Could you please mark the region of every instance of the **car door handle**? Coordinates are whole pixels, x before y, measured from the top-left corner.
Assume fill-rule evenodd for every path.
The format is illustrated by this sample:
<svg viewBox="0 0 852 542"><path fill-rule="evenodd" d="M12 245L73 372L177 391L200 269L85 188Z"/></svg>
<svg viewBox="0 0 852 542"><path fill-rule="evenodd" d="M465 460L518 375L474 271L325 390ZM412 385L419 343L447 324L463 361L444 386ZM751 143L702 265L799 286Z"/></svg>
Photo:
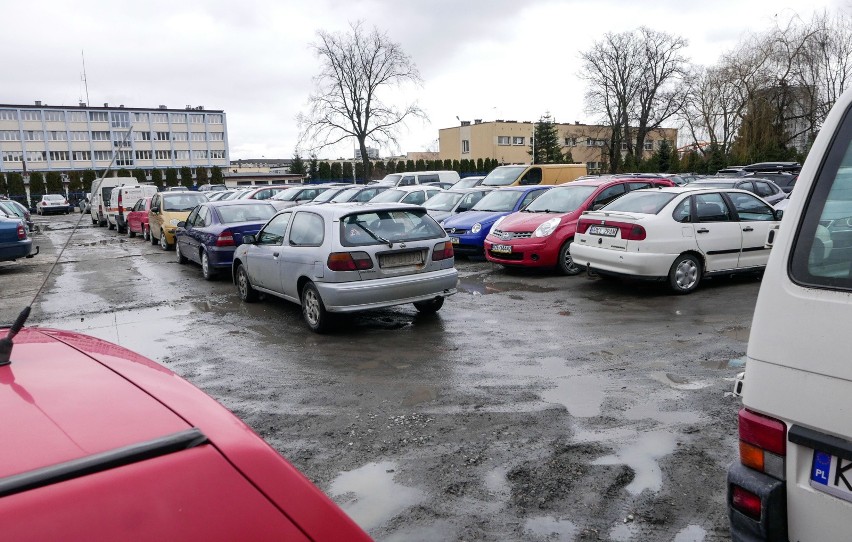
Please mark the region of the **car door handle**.
<svg viewBox="0 0 852 542"><path fill-rule="evenodd" d="M753 228L749 226L750 227L746 227L741 231L748 232L754 231L754 229Z"/></svg>
<svg viewBox="0 0 852 542"><path fill-rule="evenodd" d="M272 256L277 258L279 256L279 252L275 252L272 254L274 255Z"/></svg>
<svg viewBox="0 0 852 542"><path fill-rule="evenodd" d="M709 233L709 230L705 228L700 229L696 230L696 233Z"/></svg>

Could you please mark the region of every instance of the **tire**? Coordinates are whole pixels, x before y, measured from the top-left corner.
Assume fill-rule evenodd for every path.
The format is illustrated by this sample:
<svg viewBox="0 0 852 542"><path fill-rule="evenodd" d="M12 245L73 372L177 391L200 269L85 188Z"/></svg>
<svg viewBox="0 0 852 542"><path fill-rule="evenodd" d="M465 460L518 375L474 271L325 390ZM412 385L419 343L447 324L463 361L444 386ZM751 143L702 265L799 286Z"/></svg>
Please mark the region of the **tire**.
<svg viewBox="0 0 852 542"><path fill-rule="evenodd" d="M116 229L116 226L107 220L107 224L108 230L112 230Z"/></svg>
<svg viewBox="0 0 852 542"><path fill-rule="evenodd" d="M151 245L152 245L156 246L158 243L156 239L154 238L153 234L150 230L150 226L148 229L148 238L150 241Z"/></svg>
<svg viewBox="0 0 852 542"><path fill-rule="evenodd" d="M91 219L92 221L92 225L97 225L97 221L95 217L93 215Z"/></svg>
<svg viewBox="0 0 852 542"><path fill-rule="evenodd" d="M129 238L135 238L136 236L136 232L134 232L128 224L126 227L126 231L128 235Z"/></svg>
<svg viewBox="0 0 852 542"><path fill-rule="evenodd" d="M574 276L581 273L581 269L574 263L570 253L570 246L573 240L568 240L559 248L558 257L557 268L561 274L568 276Z"/></svg>
<svg viewBox="0 0 852 542"><path fill-rule="evenodd" d="M160 234L159 243L160 248L164 251L168 251L171 247L168 242L165 233L161 230Z"/></svg>
<svg viewBox="0 0 852 542"><path fill-rule="evenodd" d="M415 307L420 313L427 314L431 314L435 313L440 310L444 303L444 297L438 297L431 300L412 303Z"/></svg>
<svg viewBox="0 0 852 542"><path fill-rule="evenodd" d="M247 273L243 265L239 265L236 274L236 278L238 293L242 301L250 303L255 302L258 298L258 293L252 287Z"/></svg>
<svg viewBox="0 0 852 542"><path fill-rule="evenodd" d="M176 239L174 246L176 254L176 259L177 263L182 265L186 263L187 263L187 259L181 252L178 240Z"/></svg>
<svg viewBox="0 0 852 542"><path fill-rule="evenodd" d="M701 280L702 274L702 264L696 257L690 254L682 254L676 258L669 271L669 285L676 294L686 294L690 293L696 289Z"/></svg>
<svg viewBox="0 0 852 542"><path fill-rule="evenodd" d="M216 269L211 266L210 264L208 255L206 251L202 251L201 256L201 263L203 278L209 281L215 280L218 274Z"/></svg>
<svg viewBox="0 0 852 542"><path fill-rule="evenodd" d="M303 318L310 329L317 333L321 333L327 330L329 326L330 314L326 311L319 293L315 285L311 282L307 282L302 289L301 302Z"/></svg>
<svg viewBox="0 0 852 542"><path fill-rule="evenodd" d="M145 225L143 223L142 228L142 234L143 240L148 241L150 241L150 233L149 228Z"/></svg>

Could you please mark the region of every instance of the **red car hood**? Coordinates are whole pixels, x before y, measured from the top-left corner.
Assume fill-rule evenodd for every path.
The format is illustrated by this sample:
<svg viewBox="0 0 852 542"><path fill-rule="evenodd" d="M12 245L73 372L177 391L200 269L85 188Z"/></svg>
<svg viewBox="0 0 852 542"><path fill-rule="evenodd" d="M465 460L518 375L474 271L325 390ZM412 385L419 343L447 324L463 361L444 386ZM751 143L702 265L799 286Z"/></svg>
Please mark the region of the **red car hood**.
<svg viewBox="0 0 852 542"><path fill-rule="evenodd" d="M567 214L551 213L539 213L517 212L508 216L500 222L497 228L502 231L521 232L532 232L541 224L553 218L562 218Z"/></svg>

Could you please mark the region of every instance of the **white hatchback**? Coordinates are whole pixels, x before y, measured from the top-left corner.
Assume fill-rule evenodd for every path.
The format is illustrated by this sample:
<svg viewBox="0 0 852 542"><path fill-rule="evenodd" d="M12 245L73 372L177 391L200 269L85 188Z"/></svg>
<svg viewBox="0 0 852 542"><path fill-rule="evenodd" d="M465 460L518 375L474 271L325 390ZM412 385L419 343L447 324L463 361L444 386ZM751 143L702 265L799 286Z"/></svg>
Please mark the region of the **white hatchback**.
<svg viewBox="0 0 852 542"><path fill-rule="evenodd" d="M777 227L783 212L775 210L763 200L745 190L692 187L667 188L639 190L625 195L599 210L581 214L572 248L573 262L595 274L668 281L675 293L685 294L693 291L704 277L720 274L761 271L766 266L769 254L766 243L769 232Z"/></svg>

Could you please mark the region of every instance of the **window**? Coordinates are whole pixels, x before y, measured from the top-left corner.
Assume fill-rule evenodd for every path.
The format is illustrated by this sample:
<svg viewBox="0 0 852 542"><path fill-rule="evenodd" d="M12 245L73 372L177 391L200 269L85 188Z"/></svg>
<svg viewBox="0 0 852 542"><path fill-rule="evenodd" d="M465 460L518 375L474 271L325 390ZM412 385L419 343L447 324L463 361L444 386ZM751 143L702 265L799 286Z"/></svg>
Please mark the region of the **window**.
<svg viewBox="0 0 852 542"><path fill-rule="evenodd" d="M191 135L191 140L194 141L205 141L206 139L206 134L203 132L192 132Z"/></svg>
<svg viewBox="0 0 852 542"><path fill-rule="evenodd" d="M627 184L627 190L630 191L642 189L651 188L652 184L649 182L631 182Z"/></svg>
<svg viewBox="0 0 852 542"><path fill-rule="evenodd" d="M155 158L158 160L171 160L172 156L172 154L170 150L156 150L155 153Z"/></svg>
<svg viewBox="0 0 852 542"><path fill-rule="evenodd" d="M602 163L598 162L591 161L586 163L588 171L589 170L594 170L599 169L601 168L601 164Z"/></svg>
<svg viewBox="0 0 852 542"><path fill-rule="evenodd" d="M731 214L725 201L719 193L713 193L709 194L702 194L694 196L695 206L698 222L720 222L731 221Z"/></svg>
<svg viewBox="0 0 852 542"><path fill-rule="evenodd" d="M41 116L41 111L35 110L22 110L21 113L21 121L40 121L42 117Z"/></svg>
<svg viewBox="0 0 852 542"><path fill-rule="evenodd" d="M154 140L161 141L166 141L170 140L170 133L168 132L154 132Z"/></svg>
<svg viewBox="0 0 852 542"><path fill-rule="evenodd" d="M135 131L134 134L134 140L137 141L150 141L151 139L151 133L146 131Z"/></svg>
<svg viewBox="0 0 852 542"><path fill-rule="evenodd" d="M89 141L90 137L89 136L89 132L85 131L73 131L70 133L72 141Z"/></svg>
<svg viewBox="0 0 852 542"><path fill-rule="evenodd" d="M223 118L221 114L208 114L207 116L207 120L208 124L222 124L223 122Z"/></svg>
<svg viewBox="0 0 852 542"><path fill-rule="evenodd" d="M20 151L4 151L2 154L2 160L5 162L22 162L23 157L23 153Z"/></svg>
<svg viewBox="0 0 852 542"><path fill-rule="evenodd" d="M385 243L370 234L365 230L373 232L376 236L396 242L417 241L427 239L440 239L444 234L443 229L430 219L426 213L421 210L406 210L404 211L368 211L343 217L340 221L340 230L341 244L348 247L357 246L379 245Z"/></svg>
<svg viewBox="0 0 852 542"><path fill-rule="evenodd" d="M151 160L152 158L152 151L146 150L142 150L144 151L135 151L135 154L136 160Z"/></svg>
<svg viewBox="0 0 852 542"><path fill-rule="evenodd" d="M73 151L73 161L91 161L91 151Z"/></svg>
<svg viewBox="0 0 852 542"><path fill-rule="evenodd" d="M89 120L92 122L108 122L109 118L107 112L98 112L92 111L94 112L89 112Z"/></svg>
<svg viewBox="0 0 852 542"><path fill-rule="evenodd" d="M65 122L65 116L63 111L45 111L45 121L56 122Z"/></svg>
<svg viewBox="0 0 852 542"><path fill-rule="evenodd" d="M606 211L617 211L630 213L657 214L675 198L677 194L655 191L650 191L646 192L635 192L629 193L607 205ZM687 219L689 216L689 212L687 207L686 213Z"/></svg>
<svg viewBox="0 0 852 542"><path fill-rule="evenodd" d="M33 131L24 131L24 139L27 141L44 141L44 132L38 130Z"/></svg>
<svg viewBox="0 0 852 542"><path fill-rule="evenodd" d="M28 151L26 154L26 160L29 162L44 162L46 159L46 151Z"/></svg>
<svg viewBox="0 0 852 542"><path fill-rule="evenodd" d="M113 147L131 147L132 145L129 135L129 132L113 132L112 137Z"/></svg>
<svg viewBox="0 0 852 542"><path fill-rule="evenodd" d="M754 181L755 189L756 187L756 192L759 196L764 197L771 196L775 194L775 192L769 184L765 182L758 181Z"/></svg>
<svg viewBox="0 0 852 542"><path fill-rule="evenodd" d="M613 201L625 193L625 184L619 184L603 189L594 199L592 205L593 210L604 206Z"/></svg>
<svg viewBox="0 0 852 542"><path fill-rule="evenodd" d="M205 150L193 150L192 153L193 159L197 159L206 160L207 158L207 151Z"/></svg>
<svg viewBox="0 0 852 542"><path fill-rule="evenodd" d="M300 212L295 215L290 232L289 241L292 246L320 246L324 239L324 221L322 217L316 214L308 212Z"/></svg>
<svg viewBox="0 0 852 542"><path fill-rule="evenodd" d="M211 160L212 159L224 159L225 157L225 151L223 150L213 150L209 152Z"/></svg>
<svg viewBox="0 0 852 542"><path fill-rule="evenodd" d="M740 221L768 221L775 220L773 209L754 196L748 194L738 193L729 193L728 195L736 210L739 217Z"/></svg>
<svg viewBox="0 0 852 542"><path fill-rule="evenodd" d="M627 142L622 142L621 145L621 150L624 151L628 151L628 146Z"/></svg>
<svg viewBox="0 0 852 542"><path fill-rule="evenodd" d="M106 131L91 131L91 137L92 141L110 141L110 132Z"/></svg>
<svg viewBox="0 0 852 542"><path fill-rule="evenodd" d="M168 122L168 115L164 113L152 113L151 116L151 121L152 123L156 123L167 124Z"/></svg>
<svg viewBox="0 0 852 542"><path fill-rule="evenodd" d="M510 137L508 136L498 136L497 139L497 144L500 145L510 145Z"/></svg>
<svg viewBox="0 0 852 542"><path fill-rule="evenodd" d="M606 140L604 139L587 138L586 142L586 146L593 147L604 147L606 144Z"/></svg>
<svg viewBox="0 0 852 542"><path fill-rule="evenodd" d="M188 133L186 132L173 132L172 135L172 139L175 141L187 141L188 139Z"/></svg>
<svg viewBox="0 0 852 542"><path fill-rule="evenodd" d="M133 155L132 151L121 150L117 152L117 158L115 162L116 166L133 166Z"/></svg>
<svg viewBox="0 0 852 542"><path fill-rule="evenodd" d="M186 115L182 113L172 113L171 116L171 122L174 123L186 123Z"/></svg>
<svg viewBox="0 0 852 542"><path fill-rule="evenodd" d="M462 149L462 153L467 155L470 151L470 144L469 140L463 140L461 141Z"/></svg>
<svg viewBox="0 0 852 542"><path fill-rule="evenodd" d="M204 124L204 115L202 114L190 114L189 116L189 120L191 124Z"/></svg>
<svg viewBox="0 0 852 542"><path fill-rule="evenodd" d="M18 120L17 112L14 110L4 109L0 109L0 120Z"/></svg>
<svg viewBox="0 0 852 542"><path fill-rule="evenodd" d="M683 223L687 223L691 221L691 198L687 197L679 204L677 206L673 212L673 219L678 222Z"/></svg>
<svg viewBox="0 0 852 542"><path fill-rule="evenodd" d="M0 132L0 141L20 141L20 132L17 130L4 130Z"/></svg>
<svg viewBox="0 0 852 542"><path fill-rule="evenodd" d="M523 199L520 206L520 209L524 209L532 202L537 198L543 194L547 190L535 190L529 192Z"/></svg>
<svg viewBox="0 0 852 542"><path fill-rule="evenodd" d="M257 238L257 244L264 245L281 245L292 215L291 213L285 213L272 218L259 234Z"/></svg>
<svg viewBox="0 0 852 542"><path fill-rule="evenodd" d="M644 141L644 145L643 147L645 151L652 151L654 148L654 141L652 140L646 140Z"/></svg>
<svg viewBox="0 0 852 542"><path fill-rule="evenodd" d="M223 141L224 139L224 133L222 132L213 132L209 133L209 140L212 141Z"/></svg>
<svg viewBox="0 0 852 542"><path fill-rule="evenodd" d="M111 126L114 128L130 128L130 117L129 113L125 112L114 112L110 114L111 120Z"/></svg>
<svg viewBox="0 0 852 542"><path fill-rule="evenodd" d="M87 115L85 111L72 111L67 113L67 118L68 122L87 122Z"/></svg>
<svg viewBox="0 0 852 542"><path fill-rule="evenodd" d="M575 147L577 144L577 138L575 137L565 137L564 140L565 142L565 146Z"/></svg>
<svg viewBox="0 0 852 542"><path fill-rule="evenodd" d="M525 137L520 137L516 136L512 138L512 144L515 145L524 145L525 143Z"/></svg>
<svg viewBox="0 0 852 542"><path fill-rule="evenodd" d="M49 139L52 141L67 141L67 132L63 131L49 131Z"/></svg>
<svg viewBox="0 0 852 542"><path fill-rule="evenodd" d="M148 121L148 113L141 112L135 112L137 113L133 113L134 118L134 122L143 123L147 123Z"/></svg>
<svg viewBox="0 0 852 542"><path fill-rule="evenodd" d="M112 161L112 151L94 151L94 161Z"/></svg>
<svg viewBox="0 0 852 542"><path fill-rule="evenodd" d="M68 151L50 151L49 157L51 161L69 161L69 155Z"/></svg>
<svg viewBox="0 0 852 542"><path fill-rule="evenodd" d="M180 150L174 152L174 156L175 160L189 160L190 156L190 152L187 150Z"/></svg>
<svg viewBox="0 0 852 542"><path fill-rule="evenodd" d="M410 193L401 199L401 203L412 204L420 205L424 203L426 199L426 193L422 191L416 191Z"/></svg>

